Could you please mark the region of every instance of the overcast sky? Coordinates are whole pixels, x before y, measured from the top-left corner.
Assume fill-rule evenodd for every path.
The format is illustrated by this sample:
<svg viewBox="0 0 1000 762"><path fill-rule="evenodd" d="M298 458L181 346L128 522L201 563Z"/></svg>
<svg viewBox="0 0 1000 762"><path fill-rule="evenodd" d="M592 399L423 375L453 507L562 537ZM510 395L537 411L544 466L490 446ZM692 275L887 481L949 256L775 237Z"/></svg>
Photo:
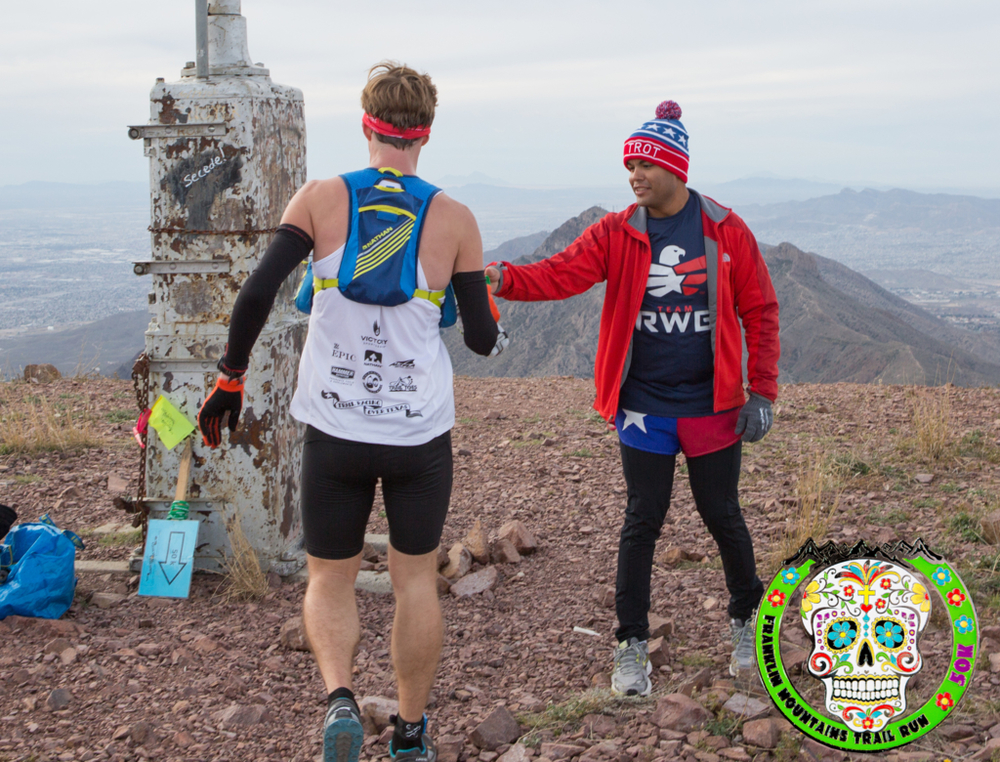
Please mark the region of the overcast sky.
<svg viewBox="0 0 1000 762"><path fill-rule="evenodd" d="M430 179L479 171L517 185L574 186L623 184L622 142L666 98L679 101L691 139L691 182L720 182L760 173L854 184L871 183L919 189L1000 189L1000 4L995 1L843 0L838 2L690 0L621 3L553 0L478 2L349 3L312 0L243 0L252 57L268 66L275 81L304 91L310 178L327 176L363 166L367 159L360 127L359 94L369 65L391 57L432 75L440 91L432 140L421 156L420 174ZM176 81L185 62L194 59L194 0L51 0L42 4L5 1L0 36L0 186L38 180L71 182L146 181L149 169L140 144L127 139L125 125L147 121L149 90L157 76Z"/></svg>

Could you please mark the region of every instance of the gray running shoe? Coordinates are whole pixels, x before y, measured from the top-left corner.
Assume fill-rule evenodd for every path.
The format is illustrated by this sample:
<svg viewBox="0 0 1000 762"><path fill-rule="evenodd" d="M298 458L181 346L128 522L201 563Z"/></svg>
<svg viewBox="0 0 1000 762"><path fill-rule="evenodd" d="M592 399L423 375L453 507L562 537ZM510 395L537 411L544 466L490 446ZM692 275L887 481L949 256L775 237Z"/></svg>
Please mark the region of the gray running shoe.
<svg viewBox="0 0 1000 762"><path fill-rule="evenodd" d="M396 762L436 762L436 748L429 734L425 733L421 736L422 744L421 746L409 749L397 751L392 751L392 744L390 740L390 758Z"/></svg>
<svg viewBox="0 0 1000 762"><path fill-rule="evenodd" d="M735 648L732 655L729 670L731 675L735 677L746 678L756 673L756 664L754 634L755 629L754 616L752 615L748 620L730 619L730 631L731 641Z"/></svg>
<svg viewBox="0 0 1000 762"><path fill-rule="evenodd" d="M324 762L358 762L364 734L356 704L348 698L341 698L334 701L329 705L324 724Z"/></svg>
<svg viewBox="0 0 1000 762"><path fill-rule="evenodd" d="M620 642L614 652L614 665L611 683L612 692L619 695L632 696L648 696L651 691L651 682L649 678L652 668L648 655L648 646L647 641L639 641L634 637L626 641Z"/></svg>

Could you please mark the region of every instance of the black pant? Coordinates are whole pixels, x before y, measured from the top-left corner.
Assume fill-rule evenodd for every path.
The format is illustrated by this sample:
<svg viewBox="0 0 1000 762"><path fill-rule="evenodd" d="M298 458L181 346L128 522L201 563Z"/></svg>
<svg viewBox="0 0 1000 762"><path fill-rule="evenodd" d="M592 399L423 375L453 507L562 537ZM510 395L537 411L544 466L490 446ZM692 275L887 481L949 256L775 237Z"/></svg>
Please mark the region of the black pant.
<svg viewBox="0 0 1000 762"><path fill-rule="evenodd" d="M615 635L619 642L632 637L645 641L649 634L650 587L654 549L670 504L676 456L651 453L621 445L622 461L628 493L628 500L620 539L616 591L616 608L619 625ZM741 443L703 456L688 458L689 480L697 509L719 548L730 598L728 616L744 620L749 618L764 593L764 587L756 572L752 541L741 511L738 499L738 484L741 461Z"/></svg>
<svg viewBox="0 0 1000 762"><path fill-rule="evenodd" d="M365 532L374 500L377 481L381 479L386 514L389 526L389 542L394 549L408 555L421 555L435 550L439 543L448 510L452 485L453 467L450 431L416 447L370 444L335 438L309 425L306 432L302 461L302 516L306 550L312 556L324 559L347 559L362 553Z"/></svg>

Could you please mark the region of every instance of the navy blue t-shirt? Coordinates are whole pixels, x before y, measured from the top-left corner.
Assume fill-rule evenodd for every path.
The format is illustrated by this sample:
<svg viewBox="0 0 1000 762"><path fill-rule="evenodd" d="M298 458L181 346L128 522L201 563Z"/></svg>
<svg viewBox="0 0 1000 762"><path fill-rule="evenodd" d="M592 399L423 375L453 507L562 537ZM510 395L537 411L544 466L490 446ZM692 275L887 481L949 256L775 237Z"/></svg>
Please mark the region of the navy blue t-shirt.
<svg viewBox="0 0 1000 762"><path fill-rule="evenodd" d="M700 207L695 195L691 194L684 208L678 214L664 218L647 217L647 228L652 250L652 262L641 308L633 334L632 358L627 377L620 394L619 407L636 412L669 417L696 417L714 414L713 395L714 370L708 305L706 257Z"/></svg>

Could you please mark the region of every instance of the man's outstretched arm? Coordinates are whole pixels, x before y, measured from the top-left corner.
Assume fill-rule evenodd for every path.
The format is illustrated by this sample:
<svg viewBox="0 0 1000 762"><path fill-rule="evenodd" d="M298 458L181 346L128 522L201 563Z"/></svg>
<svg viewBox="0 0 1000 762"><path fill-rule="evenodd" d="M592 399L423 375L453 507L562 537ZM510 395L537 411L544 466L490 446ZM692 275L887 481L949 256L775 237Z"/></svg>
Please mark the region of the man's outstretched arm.
<svg viewBox="0 0 1000 762"><path fill-rule="evenodd" d="M561 252L541 261L526 265L514 265L508 262L493 263L486 268L486 274L490 279L490 288L497 296L514 301L536 301L564 299L583 292L607 278L607 259L609 251L608 234L603 220L589 227L571 245Z"/></svg>

